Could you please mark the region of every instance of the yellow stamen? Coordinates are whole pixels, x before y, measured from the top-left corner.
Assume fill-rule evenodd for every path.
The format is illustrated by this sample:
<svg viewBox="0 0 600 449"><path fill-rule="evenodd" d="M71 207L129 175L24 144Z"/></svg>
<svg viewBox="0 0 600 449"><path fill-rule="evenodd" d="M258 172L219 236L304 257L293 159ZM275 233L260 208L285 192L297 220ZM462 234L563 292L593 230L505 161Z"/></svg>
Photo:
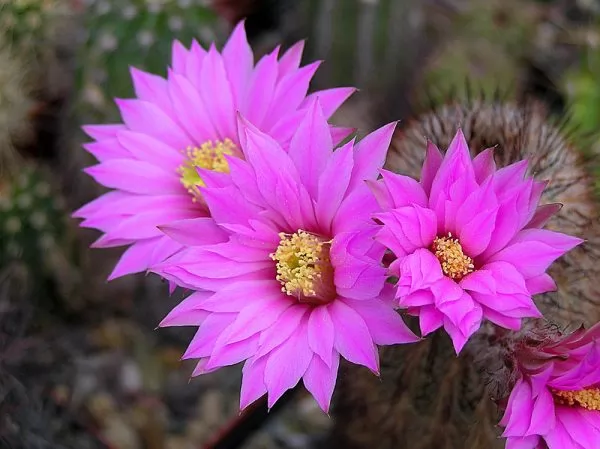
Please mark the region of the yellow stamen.
<svg viewBox="0 0 600 449"><path fill-rule="evenodd" d="M234 155L236 150L235 144L229 139L221 141L208 141L204 143L199 147L188 147L185 151L187 159L177 170L180 175L180 181L193 196L195 202L200 195L198 187L202 187L206 185L199 175L196 169L197 167L224 173L229 173L229 165L224 155Z"/></svg>
<svg viewBox="0 0 600 449"><path fill-rule="evenodd" d="M559 404L573 406L578 406L588 410L600 411L600 388L591 388L575 391L568 391L552 390L556 400Z"/></svg>
<svg viewBox="0 0 600 449"><path fill-rule="evenodd" d="M279 233L280 242L275 252L269 256L276 262L277 274L276 278L282 285L282 292L295 297L301 302L313 304L322 304L330 302L335 296L335 288L333 282L333 270L329 255L330 243L324 241L316 236L305 231L300 230L292 234Z"/></svg>
<svg viewBox="0 0 600 449"><path fill-rule="evenodd" d="M447 237L436 237L433 242L432 249L440 262L443 271L446 276L458 281L468 274L474 271L473 259L464 254L462 247L457 238L453 238L450 232Z"/></svg>

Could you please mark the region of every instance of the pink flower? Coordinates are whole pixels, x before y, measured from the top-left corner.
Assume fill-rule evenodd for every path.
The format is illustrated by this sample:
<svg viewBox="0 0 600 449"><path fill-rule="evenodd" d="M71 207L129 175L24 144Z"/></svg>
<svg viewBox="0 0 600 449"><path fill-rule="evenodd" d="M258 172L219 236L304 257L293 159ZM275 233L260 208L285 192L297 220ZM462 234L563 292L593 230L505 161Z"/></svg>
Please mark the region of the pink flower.
<svg viewBox="0 0 600 449"><path fill-rule="evenodd" d="M500 424L505 427L503 436L507 438L506 449L583 449L600 448L600 323L587 331L580 329L567 336L537 343L527 339L515 353L513 366L517 369L517 381L510 394L504 416Z"/></svg>
<svg viewBox="0 0 600 449"><path fill-rule="evenodd" d="M317 101L311 108L293 136L287 154L275 140L242 120L240 124L240 140L247 160L229 158L232 185L222 187L210 178L202 192L212 217L180 221L162 228L166 233L188 247L155 268L158 273L184 287L198 290L176 307L162 322L161 326L193 325L199 328L183 358L200 359L193 376L245 360L240 404L242 409L267 392L269 407L302 379L323 410L327 411L336 380L340 356L378 373L378 357L375 344L408 343L416 339L393 308L390 289L384 289L386 271L381 262L385 248L373 239L378 226L369 218L379 208L363 181L376 178L384 160L395 125L388 125L367 136L356 146L353 141L335 151L324 113Z"/></svg>
<svg viewBox="0 0 600 449"><path fill-rule="evenodd" d="M96 141L84 147L101 162L86 170L97 182L114 190L79 209L73 216L86 219L80 225L98 229L105 234L92 246L107 247L130 245L111 275L111 279L127 274L143 271L179 250L182 246L161 233L157 226L177 220L208 215L199 190L208 175L224 181L229 170L226 156L244 157L237 135L236 114L239 110L254 126L269 134L286 149L306 110L317 94L306 96L310 81L318 66L318 62L299 68L303 47L302 41L293 46L278 60L278 49L264 57L255 65L242 22L236 28L220 54L213 45L207 52L195 40L189 50L174 42L172 63L167 80L132 68L132 76L137 99L117 100L124 124L86 126L85 131ZM330 117L355 89L338 88L317 92L326 116ZM334 140L338 141L346 136L350 130L331 128Z"/></svg>
<svg viewBox="0 0 600 449"><path fill-rule="evenodd" d="M537 206L545 184L526 177L526 162L520 162L497 170L491 149L485 150L472 160L463 134L459 130L444 157L432 143L428 146L420 183L408 177L383 171L383 181L371 184L374 193L384 210L375 216L383 225L376 238L393 252L397 258L390 266L391 273L399 278L396 295L400 306L419 316L421 331L425 335L443 326L450 336L457 354L472 334L480 328L483 317L504 328L519 329L522 317L539 317L540 313L532 301L532 295L555 289L555 283L545 271L551 263L583 240L540 228L557 209L557 205Z"/></svg>

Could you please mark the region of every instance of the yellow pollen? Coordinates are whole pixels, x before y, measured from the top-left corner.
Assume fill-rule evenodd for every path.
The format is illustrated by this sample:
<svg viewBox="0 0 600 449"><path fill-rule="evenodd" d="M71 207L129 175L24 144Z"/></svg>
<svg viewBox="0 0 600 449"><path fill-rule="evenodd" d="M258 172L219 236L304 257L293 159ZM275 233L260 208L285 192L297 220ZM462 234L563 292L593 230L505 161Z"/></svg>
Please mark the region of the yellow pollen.
<svg viewBox="0 0 600 449"><path fill-rule="evenodd" d="M277 273L276 278L282 285L281 291L288 295L296 297L299 301L314 304L322 304L330 302L336 293L333 283L333 270L329 256L330 244L303 230L299 230L293 234L279 233L280 242L275 252L269 256L275 261Z"/></svg>
<svg viewBox="0 0 600 449"><path fill-rule="evenodd" d="M189 147L184 151L187 159L177 170L180 175L180 181L192 195L195 202L200 195L199 186L202 187L206 185L199 175L196 169L197 167L209 170L225 173L229 173L229 165L224 155L234 155L236 150L236 146L229 138L222 141L208 141L204 143L199 147Z"/></svg>
<svg viewBox="0 0 600 449"><path fill-rule="evenodd" d="M432 249L440 262L443 271L446 276L458 281L468 274L474 271L473 259L464 254L462 247L457 238L453 238L450 232L447 237L436 237L433 242Z"/></svg>
<svg viewBox="0 0 600 449"><path fill-rule="evenodd" d="M573 406L578 406L588 410L600 411L600 388L591 388L587 389L583 389L578 391L568 391L552 390L556 400L559 404Z"/></svg>

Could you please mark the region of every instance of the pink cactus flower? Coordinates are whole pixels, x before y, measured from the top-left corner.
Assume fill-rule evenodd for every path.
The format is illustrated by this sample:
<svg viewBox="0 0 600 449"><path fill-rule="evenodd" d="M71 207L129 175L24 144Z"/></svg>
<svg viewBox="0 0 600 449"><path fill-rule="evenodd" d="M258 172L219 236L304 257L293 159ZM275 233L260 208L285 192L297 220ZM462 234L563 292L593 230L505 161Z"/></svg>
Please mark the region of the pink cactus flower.
<svg viewBox="0 0 600 449"><path fill-rule="evenodd" d="M600 448L600 323L586 331L583 327L569 335L538 342L528 338L516 349L513 364L517 373L517 380L509 396L505 413L500 424L505 427L503 436L507 438L506 449L583 449Z"/></svg>
<svg viewBox="0 0 600 449"><path fill-rule="evenodd" d="M83 128L95 141L84 146L100 163L85 170L99 183L113 190L79 209L73 216L85 219L80 226L99 229L103 234L92 246L97 247L129 246L108 279L146 270L179 250L182 246L161 233L157 226L176 220L205 216L208 212L199 189L208 173L223 179L229 170L226 156L244 157L237 134L236 113L240 112L255 126L269 135L286 148L306 109L318 93L326 117L330 117L355 89L349 88L330 89L306 96L309 84L318 66L318 62L299 68L304 43L299 42L278 59L278 49L265 56L254 67L253 54L247 41L243 23L239 23L220 54L213 45L207 52L195 40L189 50L176 41L173 46L172 64L167 79L134 69L131 73L137 99L117 100L124 124L87 126ZM330 128L334 140L339 141L348 135L349 129Z"/></svg>
<svg viewBox="0 0 600 449"><path fill-rule="evenodd" d="M537 206L546 183L536 181L525 175L528 164L524 161L496 170L492 149L485 150L472 160L463 133L459 130L444 157L433 144L429 144L420 182L408 177L383 171L383 180L371 184L372 190L385 211L374 216L383 224L376 238L393 252L396 259L390 266L390 273L398 277L396 297L400 306L419 316L421 331L425 335L443 326L452 339L456 352L460 352L469 337L478 330L484 318L500 326L515 330L520 328L522 317L540 317L531 295L554 290L556 285L546 271L553 261L580 243L581 239L540 228L558 209L557 205Z"/></svg>
<svg viewBox="0 0 600 449"><path fill-rule="evenodd" d="M209 177L201 190L212 218L199 218L172 223L162 228L168 235L188 247L155 268L158 273L181 286L197 290L173 310L160 326L200 326L183 358L200 359L193 376L244 361L240 405L242 409L267 392L269 408L301 379L324 411L328 410L336 379L340 356L379 373L376 345L414 342L416 338L393 309L393 289L385 288L386 270L381 263L385 248L373 239L378 227L370 217L379 208L363 180L376 178L383 163L395 125L387 125L366 137L356 145L351 141L335 151L324 111L318 101L313 104L292 138L288 153L274 139L241 119L240 142L247 160L228 158L233 185L221 186L217 178Z"/></svg>

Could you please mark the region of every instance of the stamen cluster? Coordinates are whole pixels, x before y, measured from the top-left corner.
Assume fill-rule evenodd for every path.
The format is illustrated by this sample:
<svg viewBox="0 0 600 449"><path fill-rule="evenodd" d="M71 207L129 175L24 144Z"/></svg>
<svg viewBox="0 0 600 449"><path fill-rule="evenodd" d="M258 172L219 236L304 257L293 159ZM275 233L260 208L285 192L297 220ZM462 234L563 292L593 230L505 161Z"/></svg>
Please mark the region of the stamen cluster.
<svg viewBox="0 0 600 449"><path fill-rule="evenodd" d="M224 140L208 141L204 143L199 147L195 147L189 146L185 151L187 159L177 170L181 176L180 181L193 196L195 202L200 193L197 186L204 187L205 183L197 172L197 168L201 168L223 173L229 173L229 165L224 155L231 156L235 154L236 146L229 138Z"/></svg>
<svg viewBox="0 0 600 449"><path fill-rule="evenodd" d="M473 259L464 254L463 248L457 238L453 238L450 232L447 237L435 237L432 247L433 252L440 262L442 270L445 275L455 280L459 280L468 274L474 271Z"/></svg>
<svg viewBox="0 0 600 449"><path fill-rule="evenodd" d="M277 272L276 279L282 284L281 291L290 296L294 296L303 302L312 302L317 298L322 302L328 302L327 293L333 285L333 271L329 255L329 244L318 237L303 230L299 230L293 234L279 233L280 243L275 252L269 255L276 263Z"/></svg>

